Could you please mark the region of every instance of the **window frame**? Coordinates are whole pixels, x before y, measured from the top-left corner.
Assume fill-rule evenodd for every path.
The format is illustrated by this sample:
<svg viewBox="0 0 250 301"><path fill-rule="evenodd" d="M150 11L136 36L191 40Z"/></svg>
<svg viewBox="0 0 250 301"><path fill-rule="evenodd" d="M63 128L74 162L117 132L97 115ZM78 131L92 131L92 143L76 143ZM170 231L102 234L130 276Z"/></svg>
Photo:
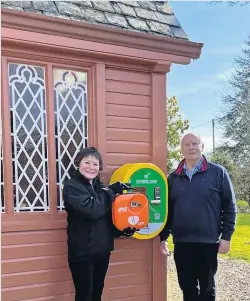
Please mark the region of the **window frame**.
<svg viewBox="0 0 250 301"><path fill-rule="evenodd" d="M56 157L55 132L54 126L55 122L54 117L54 92L53 69L56 68L67 70L83 72L87 73L87 103L88 109L87 113L88 119L88 145L92 145L97 146L98 142L97 133L97 119L99 114L96 109L96 97L98 97L97 89L98 81L103 80L99 77L104 75L97 72L98 64L78 61L71 55L67 61L59 62L58 57L49 58L41 56L33 58L31 53L31 59L24 58L22 54L8 55L8 51L2 55L2 74L8 74L8 63L14 63L41 66L45 68L46 103L47 117L46 115L47 129L48 153L48 158L49 192L49 201L50 211L46 212L14 212L13 189L12 155L11 148L10 115L9 100L9 89L8 76L2 76L2 97L1 108L2 112L3 154L3 166L5 210L1 215L2 219L2 232L40 229L48 229L65 227L66 219L66 213L57 209Z"/></svg>

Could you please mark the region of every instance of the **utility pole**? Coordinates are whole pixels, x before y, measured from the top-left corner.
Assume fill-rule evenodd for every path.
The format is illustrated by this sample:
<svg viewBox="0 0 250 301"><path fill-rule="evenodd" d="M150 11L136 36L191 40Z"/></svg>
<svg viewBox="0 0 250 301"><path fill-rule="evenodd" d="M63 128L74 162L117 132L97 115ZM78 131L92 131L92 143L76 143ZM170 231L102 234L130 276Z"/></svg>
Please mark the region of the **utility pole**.
<svg viewBox="0 0 250 301"><path fill-rule="evenodd" d="M213 155L215 151L215 126L214 119L212 119L212 124L213 138Z"/></svg>

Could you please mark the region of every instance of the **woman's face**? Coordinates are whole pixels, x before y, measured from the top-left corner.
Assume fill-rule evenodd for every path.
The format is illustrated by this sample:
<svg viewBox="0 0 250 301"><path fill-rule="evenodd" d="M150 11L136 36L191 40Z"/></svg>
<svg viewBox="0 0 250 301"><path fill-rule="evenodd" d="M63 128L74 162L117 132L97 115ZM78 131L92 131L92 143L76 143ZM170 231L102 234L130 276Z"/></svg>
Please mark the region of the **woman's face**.
<svg viewBox="0 0 250 301"><path fill-rule="evenodd" d="M92 156L87 156L89 157L84 157L80 163L79 168L79 172L87 179L91 181L92 180L98 175L99 171L99 160L96 158Z"/></svg>

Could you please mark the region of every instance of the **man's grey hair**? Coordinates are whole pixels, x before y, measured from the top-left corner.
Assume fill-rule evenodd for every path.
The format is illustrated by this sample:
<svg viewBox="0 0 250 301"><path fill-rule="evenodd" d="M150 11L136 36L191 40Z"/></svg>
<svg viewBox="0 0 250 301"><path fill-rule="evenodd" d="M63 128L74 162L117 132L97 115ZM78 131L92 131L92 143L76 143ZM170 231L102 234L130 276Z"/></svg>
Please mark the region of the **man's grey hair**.
<svg viewBox="0 0 250 301"><path fill-rule="evenodd" d="M204 143L201 136L196 132L188 132L184 134L180 139L180 147L182 144L182 142L184 138L188 135L192 135L199 139L200 144L203 144L204 146Z"/></svg>

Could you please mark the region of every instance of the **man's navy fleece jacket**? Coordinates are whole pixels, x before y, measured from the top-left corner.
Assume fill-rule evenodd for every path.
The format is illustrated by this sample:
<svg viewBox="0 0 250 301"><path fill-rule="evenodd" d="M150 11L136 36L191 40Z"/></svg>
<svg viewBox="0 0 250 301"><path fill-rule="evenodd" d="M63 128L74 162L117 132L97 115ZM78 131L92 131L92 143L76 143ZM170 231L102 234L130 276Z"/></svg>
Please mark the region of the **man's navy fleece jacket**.
<svg viewBox="0 0 250 301"><path fill-rule="evenodd" d="M235 229L236 213L236 203L234 191L227 170L223 167L207 161L205 157L200 171L194 174L190 181L184 170L184 159L180 164L176 170L168 177L169 193L169 198L168 219L166 225L160 234L160 241L166 240L171 232L174 243L190 242L207 243L217 243L220 238L229 241Z"/></svg>

